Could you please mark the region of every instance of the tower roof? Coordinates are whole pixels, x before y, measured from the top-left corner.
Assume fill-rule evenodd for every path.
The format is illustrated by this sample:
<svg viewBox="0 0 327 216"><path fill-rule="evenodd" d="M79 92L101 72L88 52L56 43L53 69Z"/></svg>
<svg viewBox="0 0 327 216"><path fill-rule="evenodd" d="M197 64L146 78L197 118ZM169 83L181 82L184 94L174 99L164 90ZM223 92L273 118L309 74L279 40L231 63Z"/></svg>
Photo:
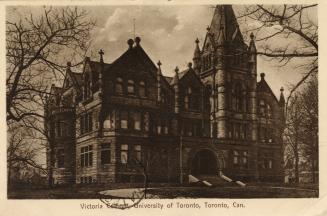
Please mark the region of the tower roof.
<svg viewBox="0 0 327 216"><path fill-rule="evenodd" d="M239 28L233 9L231 5L217 5L215 9L213 17L211 23L210 28L208 33L212 33L210 34L213 35L215 41L218 41L222 36L223 35L219 35L223 33L224 38L226 41L230 41L237 40L240 42L244 43L242 35L240 32Z"/></svg>
<svg viewBox="0 0 327 216"><path fill-rule="evenodd" d="M199 42L198 37L195 41L196 44L194 53L193 58L194 59L200 58L201 56L201 54L199 46Z"/></svg>

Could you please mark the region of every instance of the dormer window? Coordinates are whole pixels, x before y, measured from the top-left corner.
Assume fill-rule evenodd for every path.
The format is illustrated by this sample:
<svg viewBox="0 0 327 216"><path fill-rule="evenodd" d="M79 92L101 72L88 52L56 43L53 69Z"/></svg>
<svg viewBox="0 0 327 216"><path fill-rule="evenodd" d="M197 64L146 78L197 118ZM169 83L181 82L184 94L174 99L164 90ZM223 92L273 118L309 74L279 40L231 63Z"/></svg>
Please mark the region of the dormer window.
<svg viewBox="0 0 327 216"><path fill-rule="evenodd" d="M84 95L84 99L85 99L91 96L91 81L89 75L90 74L86 74L85 79Z"/></svg>
<svg viewBox="0 0 327 216"><path fill-rule="evenodd" d="M140 81L139 84L139 96L142 97L146 97L146 91L145 82L144 81Z"/></svg>
<svg viewBox="0 0 327 216"><path fill-rule="evenodd" d="M128 80L128 84L127 89L128 94L135 94L135 88L134 81L132 80Z"/></svg>
<svg viewBox="0 0 327 216"><path fill-rule="evenodd" d="M123 79L119 77L116 79L115 86L115 93L117 94L121 94L119 95L123 94Z"/></svg>

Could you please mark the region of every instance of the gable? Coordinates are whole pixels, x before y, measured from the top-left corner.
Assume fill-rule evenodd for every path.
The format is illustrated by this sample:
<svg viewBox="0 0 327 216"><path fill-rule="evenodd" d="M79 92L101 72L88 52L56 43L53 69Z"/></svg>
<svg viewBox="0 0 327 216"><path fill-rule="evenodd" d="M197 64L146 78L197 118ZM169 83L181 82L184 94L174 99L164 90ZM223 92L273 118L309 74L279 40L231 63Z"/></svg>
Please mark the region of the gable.
<svg viewBox="0 0 327 216"><path fill-rule="evenodd" d="M278 100L277 98L273 92L270 87L265 80L262 80L258 82L257 85L257 92L262 92L266 93L271 94L271 95L276 101L278 104Z"/></svg>
<svg viewBox="0 0 327 216"><path fill-rule="evenodd" d="M122 71L128 71L128 70L132 71L136 73L140 71L143 71L150 72L152 76L156 76L157 67L156 66L142 48L138 45L133 47L129 49L118 58L111 64L110 70L111 72Z"/></svg>
<svg viewBox="0 0 327 216"><path fill-rule="evenodd" d="M181 86L189 86L190 83L195 86L200 88L204 88L204 86L202 82L198 76L196 75L195 71L191 68L186 70L180 73L180 77L179 82Z"/></svg>

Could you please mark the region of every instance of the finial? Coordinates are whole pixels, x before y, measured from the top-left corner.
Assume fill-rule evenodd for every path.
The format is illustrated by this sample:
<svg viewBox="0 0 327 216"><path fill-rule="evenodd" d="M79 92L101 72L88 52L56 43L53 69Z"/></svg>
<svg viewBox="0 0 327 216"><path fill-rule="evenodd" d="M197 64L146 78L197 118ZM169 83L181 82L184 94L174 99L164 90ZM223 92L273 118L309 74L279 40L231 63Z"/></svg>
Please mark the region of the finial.
<svg viewBox="0 0 327 216"><path fill-rule="evenodd" d="M210 31L210 27L208 25L206 29L208 31Z"/></svg>
<svg viewBox="0 0 327 216"><path fill-rule="evenodd" d="M98 53L99 53L100 57L100 62L103 62L103 57L104 53L103 49L100 49Z"/></svg>
<svg viewBox="0 0 327 216"><path fill-rule="evenodd" d="M179 70L178 66L176 66L175 71L176 75L179 71Z"/></svg>
<svg viewBox="0 0 327 216"><path fill-rule="evenodd" d="M197 43L199 43L199 39L197 38L196 37L195 43L199 44Z"/></svg>
<svg viewBox="0 0 327 216"><path fill-rule="evenodd" d="M189 68L192 68L192 62L189 62L188 65Z"/></svg>
<svg viewBox="0 0 327 216"><path fill-rule="evenodd" d="M127 43L128 43L130 49L131 49L134 43L134 40L132 39L128 39Z"/></svg>
<svg viewBox="0 0 327 216"><path fill-rule="evenodd" d="M284 90L284 88L282 86L280 90L282 93Z"/></svg>
<svg viewBox="0 0 327 216"><path fill-rule="evenodd" d="M254 38L254 35L252 31L250 35L251 40L255 39Z"/></svg>
<svg viewBox="0 0 327 216"><path fill-rule="evenodd" d="M157 64L159 67L163 64L160 62L160 59Z"/></svg>
<svg viewBox="0 0 327 216"><path fill-rule="evenodd" d="M140 37L136 37L135 40L136 45L138 46L140 44L141 38Z"/></svg>
<svg viewBox="0 0 327 216"><path fill-rule="evenodd" d="M260 73L261 79L264 79L265 75L265 73Z"/></svg>

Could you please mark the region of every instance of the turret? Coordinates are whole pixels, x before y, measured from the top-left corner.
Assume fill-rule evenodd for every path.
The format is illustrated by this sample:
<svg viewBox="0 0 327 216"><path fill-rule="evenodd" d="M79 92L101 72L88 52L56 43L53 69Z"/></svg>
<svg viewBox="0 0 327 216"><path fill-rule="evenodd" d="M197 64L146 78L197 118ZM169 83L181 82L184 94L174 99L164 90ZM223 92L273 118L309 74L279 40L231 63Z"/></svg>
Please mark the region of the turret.
<svg viewBox="0 0 327 216"><path fill-rule="evenodd" d="M175 113L179 113L179 79L178 72L179 70L177 66L176 65L175 71L175 75L173 79L172 84L174 89L175 95L175 105L174 107Z"/></svg>
<svg viewBox="0 0 327 216"><path fill-rule="evenodd" d="M199 42L198 37L195 41L196 44L193 58L194 70L197 74L200 74L201 70L201 52L199 46Z"/></svg>
<svg viewBox="0 0 327 216"><path fill-rule="evenodd" d="M250 37L251 38L248 50L249 54L249 59L250 67L255 65L256 66L257 59L257 55L256 52L257 52L254 39L254 34L252 33L251 32ZM252 69L251 73L256 73L256 67L254 68L250 68ZM254 70L255 68L255 72Z"/></svg>
<svg viewBox="0 0 327 216"><path fill-rule="evenodd" d="M285 104L286 104L283 92L284 92L284 88L282 87L281 86L280 92L279 105L282 118L281 119L283 123L284 125L285 123Z"/></svg>
<svg viewBox="0 0 327 216"><path fill-rule="evenodd" d="M250 41L248 50L249 60L248 58L249 68L250 79L249 88L249 93L248 91L249 97L249 113L251 116L251 121L252 121L250 129L251 133L251 140L256 141L257 139L257 58L255 42L253 33L251 33L250 36ZM260 77L261 75L261 80L264 80L265 74L261 72Z"/></svg>
<svg viewBox="0 0 327 216"><path fill-rule="evenodd" d="M99 91L102 96L103 86L102 80L104 68L104 62L103 58L104 52L101 48L99 52L100 58L100 68L98 80L99 87Z"/></svg>
<svg viewBox="0 0 327 216"><path fill-rule="evenodd" d="M157 101L160 103L162 99L161 98L161 78L162 74L161 69L161 64L160 59L157 64L158 65L157 76Z"/></svg>

